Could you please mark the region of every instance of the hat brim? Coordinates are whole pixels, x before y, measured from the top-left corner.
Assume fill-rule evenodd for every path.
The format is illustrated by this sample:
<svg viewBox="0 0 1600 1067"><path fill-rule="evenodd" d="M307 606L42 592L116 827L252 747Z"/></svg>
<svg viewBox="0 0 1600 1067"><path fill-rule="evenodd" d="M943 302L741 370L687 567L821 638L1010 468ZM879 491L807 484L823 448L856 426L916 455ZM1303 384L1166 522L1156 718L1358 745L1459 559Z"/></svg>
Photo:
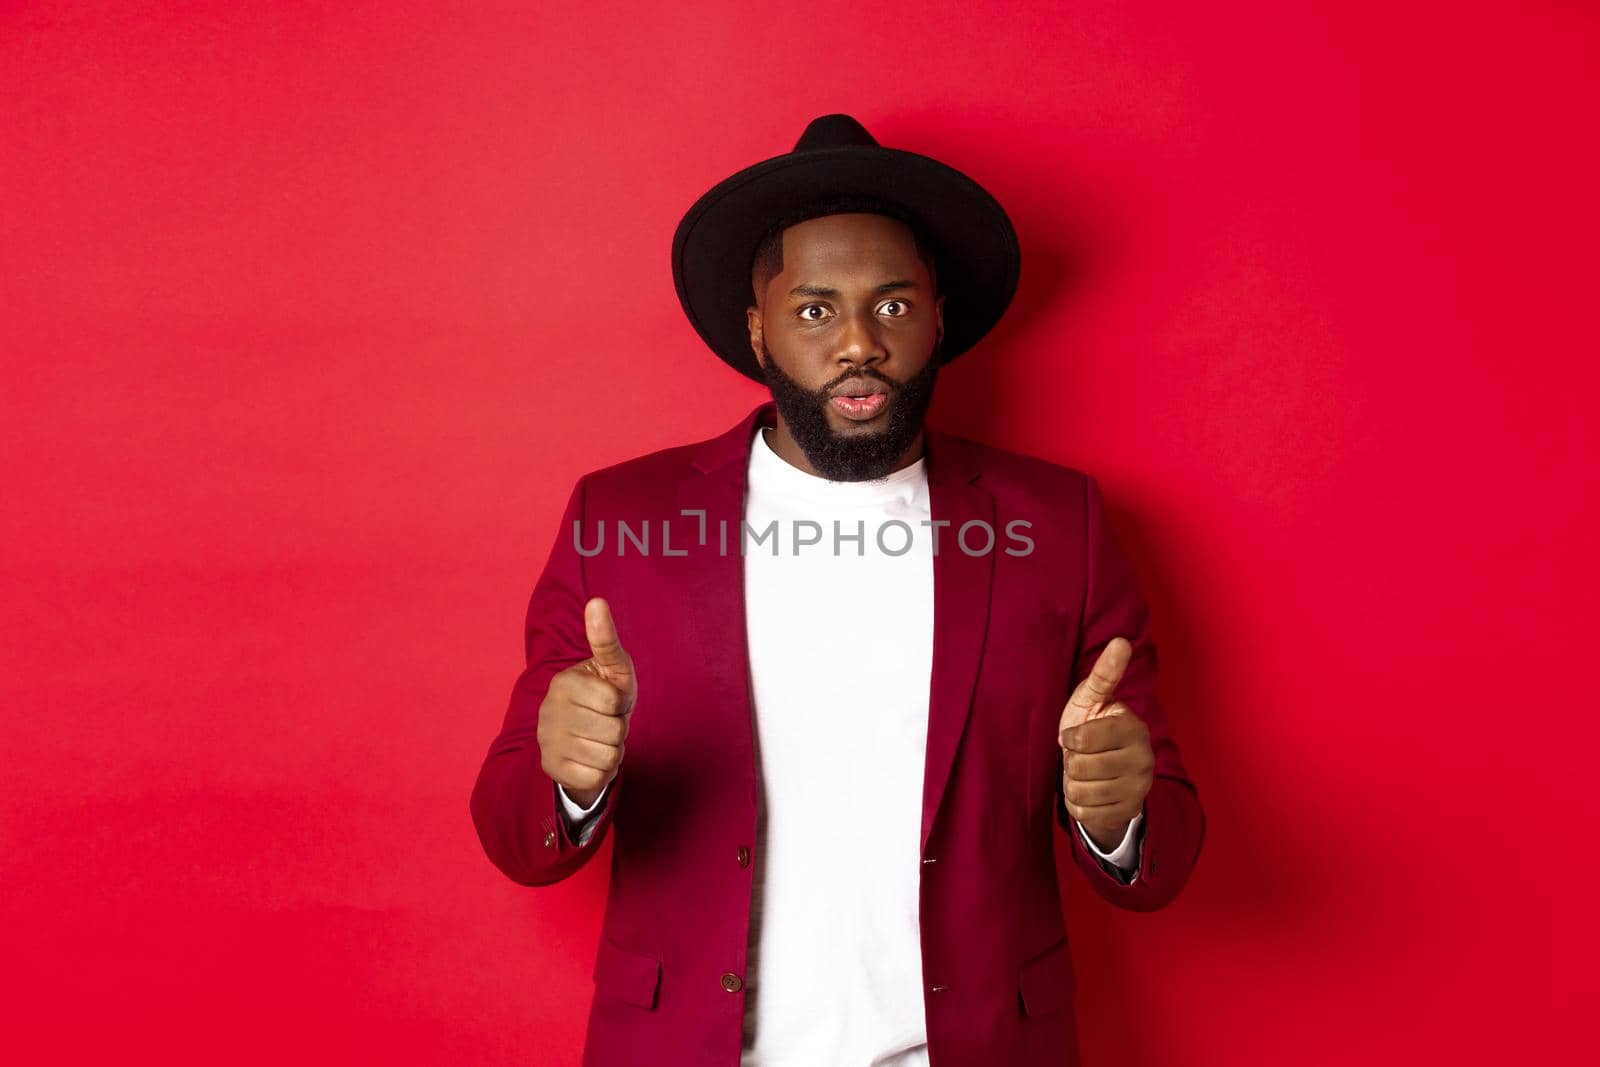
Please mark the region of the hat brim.
<svg viewBox="0 0 1600 1067"><path fill-rule="evenodd" d="M927 231L938 248L941 289L945 296L942 366L971 348L999 321L1015 293L1021 262L1015 230L1001 204L972 179L936 159L899 149L867 146L846 146L778 156L737 172L705 193L682 218L673 239L672 266L678 298L694 329L719 358L754 381L765 382L750 343L745 311L753 302L750 271L755 245L774 221L805 201L841 194L877 195L905 207Z"/></svg>

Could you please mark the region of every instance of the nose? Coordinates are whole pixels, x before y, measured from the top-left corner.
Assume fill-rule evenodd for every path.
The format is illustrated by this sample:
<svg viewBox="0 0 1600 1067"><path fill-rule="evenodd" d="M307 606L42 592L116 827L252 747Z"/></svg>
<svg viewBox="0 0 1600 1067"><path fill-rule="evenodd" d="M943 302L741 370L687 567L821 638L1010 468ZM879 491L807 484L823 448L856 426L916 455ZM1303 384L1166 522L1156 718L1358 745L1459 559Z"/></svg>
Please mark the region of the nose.
<svg viewBox="0 0 1600 1067"><path fill-rule="evenodd" d="M842 366L862 367L879 363L889 358L882 344L876 321L872 313L848 316L841 326L834 360Z"/></svg>

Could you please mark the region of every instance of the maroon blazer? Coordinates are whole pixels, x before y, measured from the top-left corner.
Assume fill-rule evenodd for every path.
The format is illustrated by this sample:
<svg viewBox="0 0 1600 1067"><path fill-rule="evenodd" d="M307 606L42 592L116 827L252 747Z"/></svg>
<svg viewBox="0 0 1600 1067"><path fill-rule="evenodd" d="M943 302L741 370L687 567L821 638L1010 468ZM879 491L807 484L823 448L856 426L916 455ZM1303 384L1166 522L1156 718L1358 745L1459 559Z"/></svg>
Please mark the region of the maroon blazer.
<svg viewBox="0 0 1600 1067"><path fill-rule="evenodd" d="M739 539L749 451L757 423L775 424L775 405L769 400L716 438L656 452L585 474L573 489L548 562L534 588L526 618L526 663L470 796L470 812L488 858L517 884L541 887L568 877L614 837L609 892L592 975L595 989L586 1032L584 1067L736 1067L741 1056L746 963L759 797ZM1156 690L1157 661L1148 612L1127 559L1112 536L1098 483L1082 472L929 428L924 437L932 519L944 521L934 559L935 630L921 831L920 921L927 1036L933 1067L1076 1064L1075 979L1054 860L1053 834L1065 834L1077 868L1107 902L1136 912L1159 909L1179 894L1197 860L1206 824L1198 794L1184 769ZM1111 637L1129 638L1134 653L1116 695L1148 724L1156 762L1137 877L1126 885L1086 850L1064 806L1057 726L1064 705ZM537 714L551 675L589 656L582 609L591 596L606 596L640 682L624 758L587 845L570 838L551 779L541 770ZM991 552L977 526L959 548L954 535L969 520L985 520L996 535ZM1032 548L1006 532L1013 519L1027 519ZM616 536L618 519L634 533L625 544ZM582 521L582 553L574 543L574 521ZM604 519L604 550L591 554ZM662 520L670 520L670 542L661 545Z"/></svg>

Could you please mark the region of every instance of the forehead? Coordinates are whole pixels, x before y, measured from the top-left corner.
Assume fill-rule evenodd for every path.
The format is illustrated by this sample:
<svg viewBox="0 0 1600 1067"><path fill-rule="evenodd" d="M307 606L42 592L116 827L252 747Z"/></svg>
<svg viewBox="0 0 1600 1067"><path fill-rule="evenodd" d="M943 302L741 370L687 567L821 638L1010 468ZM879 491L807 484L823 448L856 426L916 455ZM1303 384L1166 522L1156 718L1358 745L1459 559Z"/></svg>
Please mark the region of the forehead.
<svg viewBox="0 0 1600 1067"><path fill-rule="evenodd" d="M783 278L824 273L888 270L907 272L924 269L918 256L914 234L909 226L899 220L876 214L851 213L825 216L805 221L783 230Z"/></svg>

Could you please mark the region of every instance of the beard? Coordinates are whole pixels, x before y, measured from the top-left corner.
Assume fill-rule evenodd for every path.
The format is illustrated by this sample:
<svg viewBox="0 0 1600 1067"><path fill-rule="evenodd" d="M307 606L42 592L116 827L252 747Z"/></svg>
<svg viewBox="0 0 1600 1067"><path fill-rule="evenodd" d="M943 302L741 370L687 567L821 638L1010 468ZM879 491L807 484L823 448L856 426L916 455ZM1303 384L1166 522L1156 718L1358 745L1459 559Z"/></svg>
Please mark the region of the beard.
<svg viewBox="0 0 1600 1067"><path fill-rule="evenodd" d="M868 368L850 372L819 390L809 390L779 368L763 338L764 378L791 434L811 465L823 477L832 481L867 481L880 479L891 473L922 429L939 370L942 343L937 343L925 368L901 383ZM857 433L838 434L830 424L828 414L829 390L845 379L871 378L883 383L888 393L885 425Z"/></svg>

